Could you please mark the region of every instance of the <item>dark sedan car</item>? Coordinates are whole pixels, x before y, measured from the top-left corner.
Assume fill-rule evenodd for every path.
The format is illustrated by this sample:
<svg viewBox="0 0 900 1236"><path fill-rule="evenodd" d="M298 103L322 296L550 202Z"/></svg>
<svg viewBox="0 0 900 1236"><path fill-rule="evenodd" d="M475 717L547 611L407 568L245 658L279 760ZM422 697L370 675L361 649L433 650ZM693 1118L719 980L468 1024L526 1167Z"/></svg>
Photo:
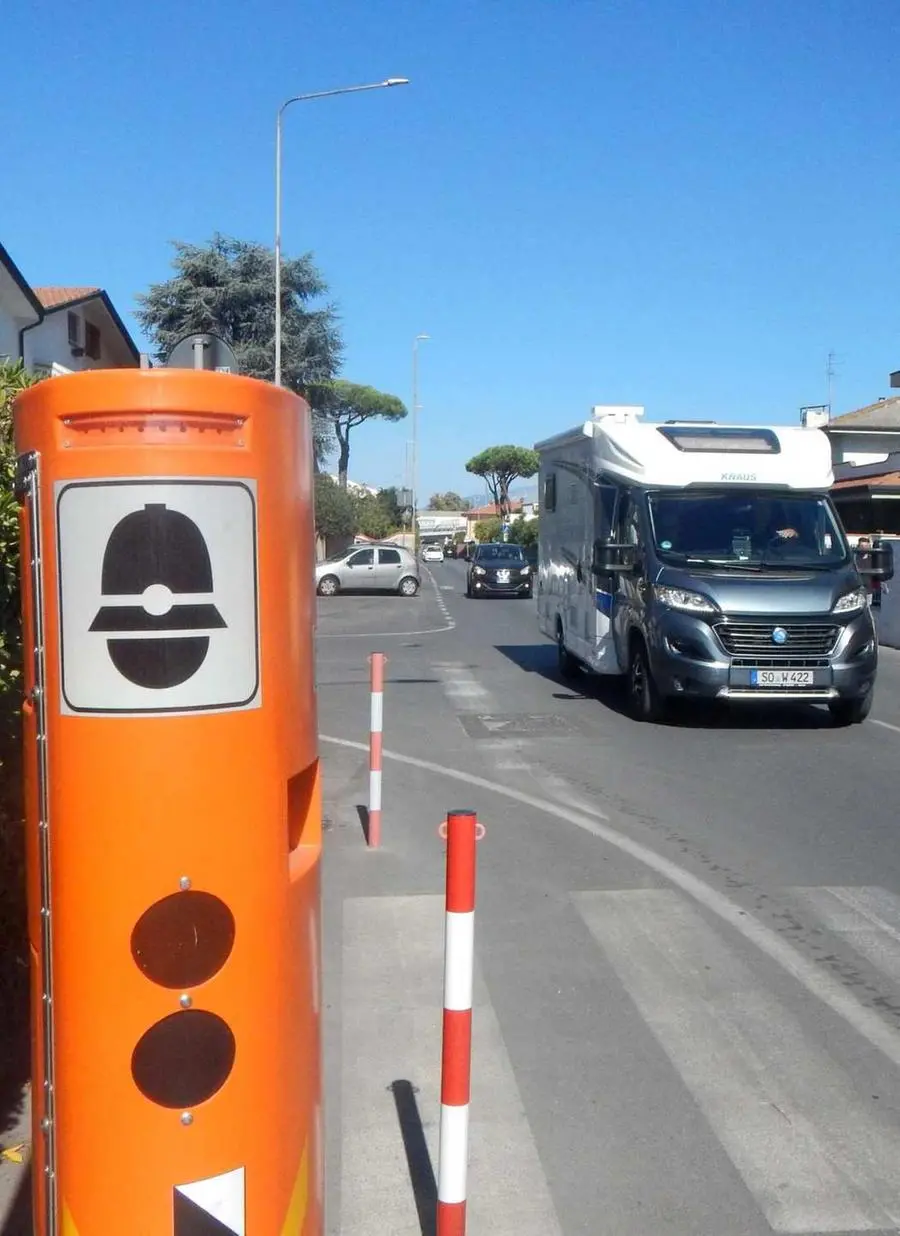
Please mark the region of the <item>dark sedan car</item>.
<svg viewBox="0 0 900 1236"><path fill-rule="evenodd" d="M475 550L467 572L467 596L471 598L493 595L532 597L533 572L520 545L496 543L479 545Z"/></svg>

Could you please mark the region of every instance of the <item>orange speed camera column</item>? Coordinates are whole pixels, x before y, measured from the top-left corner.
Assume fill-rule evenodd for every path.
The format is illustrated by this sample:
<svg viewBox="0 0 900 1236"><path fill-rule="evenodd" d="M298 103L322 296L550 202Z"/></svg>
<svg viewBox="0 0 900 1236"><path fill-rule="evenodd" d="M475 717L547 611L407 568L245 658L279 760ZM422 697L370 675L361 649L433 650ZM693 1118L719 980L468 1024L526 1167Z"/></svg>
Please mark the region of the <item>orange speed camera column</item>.
<svg viewBox="0 0 900 1236"><path fill-rule="evenodd" d="M322 1228L319 1006L319 877L321 834L312 641L314 619L311 461L308 407L292 394L260 382L217 373L170 370L91 372L44 381L21 396L14 408L23 545L29 901L34 1021L35 1198L40 1236L163 1236L320 1236Z"/></svg>

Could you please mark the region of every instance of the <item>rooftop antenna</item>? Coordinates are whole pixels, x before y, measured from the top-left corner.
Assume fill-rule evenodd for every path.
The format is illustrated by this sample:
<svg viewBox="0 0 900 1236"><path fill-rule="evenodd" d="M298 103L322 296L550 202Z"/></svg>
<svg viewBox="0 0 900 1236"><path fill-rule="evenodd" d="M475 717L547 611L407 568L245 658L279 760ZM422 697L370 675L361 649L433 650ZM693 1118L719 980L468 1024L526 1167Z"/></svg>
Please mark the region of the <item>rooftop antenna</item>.
<svg viewBox="0 0 900 1236"><path fill-rule="evenodd" d="M834 384L836 376L836 356L834 350L830 349L827 355L826 366L827 406L830 418L833 410L833 402Z"/></svg>

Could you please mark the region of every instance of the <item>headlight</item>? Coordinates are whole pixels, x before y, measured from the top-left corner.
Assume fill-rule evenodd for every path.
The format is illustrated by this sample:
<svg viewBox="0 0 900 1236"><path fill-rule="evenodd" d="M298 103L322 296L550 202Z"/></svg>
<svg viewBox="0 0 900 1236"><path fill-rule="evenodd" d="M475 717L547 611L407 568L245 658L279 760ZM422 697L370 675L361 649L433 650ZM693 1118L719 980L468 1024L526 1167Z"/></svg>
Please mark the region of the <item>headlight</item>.
<svg viewBox="0 0 900 1236"><path fill-rule="evenodd" d="M522 575L526 575L530 574L531 570L530 564L525 566L525 567L521 569L520 574Z"/></svg>
<svg viewBox="0 0 900 1236"><path fill-rule="evenodd" d="M475 566L473 573L476 575L485 575L486 573L485 568L479 566Z"/></svg>
<svg viewBox="0 0 900 1236"><path fill-rule="evenodd" d="M702 594L681 588L669 586L656 586L655 591L656 598L664 605L683 611L695 613L711 613L716 612L718 608L710 598Z"/></svg>
<svg viewBox="0 0 900 1236"><path fill-rule="evenodd" d="M846 613L855 611L864 608L867 604L867 595L864 588L859 588L842 595L835 604L832 611L834 613Z"/></svg>

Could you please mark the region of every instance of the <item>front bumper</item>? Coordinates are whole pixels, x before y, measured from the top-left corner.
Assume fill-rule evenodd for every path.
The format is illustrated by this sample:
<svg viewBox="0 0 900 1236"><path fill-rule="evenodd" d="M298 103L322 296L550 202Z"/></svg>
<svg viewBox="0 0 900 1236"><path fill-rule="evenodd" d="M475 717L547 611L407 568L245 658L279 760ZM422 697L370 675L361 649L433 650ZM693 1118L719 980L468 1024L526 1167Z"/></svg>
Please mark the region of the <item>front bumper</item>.
<svg viewBox="0 0 900 1236"><path fill-rule="evenodd" d="M730 616L725 622L797 627L805 623L835 626L839 631L831 651L817 656L794 656L787 649L772 647L767 655L733 655L727 652L709 622L695 616L661 607L655 613L648 633L651 665L658 688L664 696L733 701L760 701L787 700L820 703L864 697L871 691L877 671L877 637L869 608L842 619L835 615L771 618ZM753 670L800 669L811 672L812 682L806 685L753 686Z"/></svg>
<svg viewBox="0 0 900 1236"><path fill-rule="evenodd" d="M507 581L501 581L491 575L484 576L473 576L471 580L472 590L482 595L504 595L508 596L519 595L529 595L532 591L532 576L515 576Z"/></svg>

